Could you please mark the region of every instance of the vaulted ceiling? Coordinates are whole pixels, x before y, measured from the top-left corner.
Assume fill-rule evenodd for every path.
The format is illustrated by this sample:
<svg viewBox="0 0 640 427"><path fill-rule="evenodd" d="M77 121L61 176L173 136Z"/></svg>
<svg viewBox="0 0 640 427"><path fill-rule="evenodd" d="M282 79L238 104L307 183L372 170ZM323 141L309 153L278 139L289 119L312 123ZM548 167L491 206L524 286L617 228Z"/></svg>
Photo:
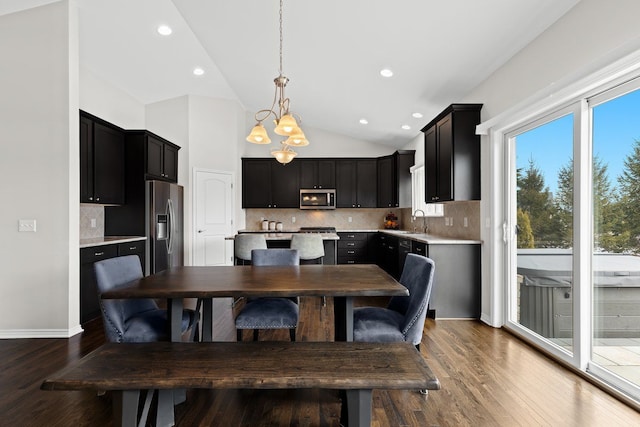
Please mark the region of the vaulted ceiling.
<svg viewBox="0 0 640 427"><path fill-rule="evenodd" d="M427 122L448 104L462 100L469 92L576 4L580 0L463 0L451 1L419 0L285 0L283 16L283 72L290 80L286 90L292 109L302 117L302 125L322 129L367 141L401 147L416 136ZM79 8L80 61L87 69L146 104L188 94L238 100L249 112L270 107L274 94L273 80L279 72L279 0L75 0ZM0 14L52 2L47 0L0 0ZM160 36L156 30L161 23L174 29L170 36ZM379 75L382 68L390 68L394 74L390 79ZM195 67L202 67L204 74L196 77L192 72ZM414 112L422 113L422 118L411 117ZM368 125L359 124L360 119L367 119Z"/></svg>

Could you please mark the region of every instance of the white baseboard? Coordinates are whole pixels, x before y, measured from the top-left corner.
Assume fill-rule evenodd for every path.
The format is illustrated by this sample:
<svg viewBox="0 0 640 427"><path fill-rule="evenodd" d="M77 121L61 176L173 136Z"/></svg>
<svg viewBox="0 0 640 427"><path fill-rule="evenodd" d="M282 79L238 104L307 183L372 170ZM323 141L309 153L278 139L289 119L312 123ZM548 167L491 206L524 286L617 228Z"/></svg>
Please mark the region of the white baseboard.
<svg viewBox="0 0 640 427"><path fill-rule="evenodd" d="M79 324L75 327L70 329L24 329L4 330L0 330L0 339L14 339L37 338L69 338L79 333L83 332L83 328Z"/></svg>

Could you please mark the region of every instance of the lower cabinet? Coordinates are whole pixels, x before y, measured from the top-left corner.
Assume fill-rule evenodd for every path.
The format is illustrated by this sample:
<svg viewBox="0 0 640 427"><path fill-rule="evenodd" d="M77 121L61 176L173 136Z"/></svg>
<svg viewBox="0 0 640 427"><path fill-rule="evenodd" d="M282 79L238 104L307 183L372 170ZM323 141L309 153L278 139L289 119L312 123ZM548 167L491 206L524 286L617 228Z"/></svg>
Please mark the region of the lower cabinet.
<svg viewBox="0 0 640 427"><path fill-rule="evenodd" d="M83 324L100 316L100 311L98 293L93 264L99 261L120 256L135 254L139 256L141 261L141 265L144 266L145 258L145 241L128 242L90 247L80 249L80 323Z"/></svg>
<svg viewBox="0 0 640 427"><path fill-rule="evenodd" d="M340 238L338 241L338 264L365 264L374 263L374 257L375 251L372 247L373 236L375 236L375 233L359 232L339 232L338 234Z"/></svg>
<svg viewBox="0 0 640 427"><path fill-rule="evenodd" d="M397 237L382 233L378 233L377 258L377 264L394 278L399 279L399 262L398 264L399 254L398 246L399 240Z"/></svg>
<svg viewBox="0 0 640 427"><path fill-rule="evenodd" d="M429 256L435 263L435 271L434 282L429 304L428 316L434 318L479 318L481 309L481 266L480 261L481 253L479 244L435 244L431 245L413 241L412 253Z"/></svg>

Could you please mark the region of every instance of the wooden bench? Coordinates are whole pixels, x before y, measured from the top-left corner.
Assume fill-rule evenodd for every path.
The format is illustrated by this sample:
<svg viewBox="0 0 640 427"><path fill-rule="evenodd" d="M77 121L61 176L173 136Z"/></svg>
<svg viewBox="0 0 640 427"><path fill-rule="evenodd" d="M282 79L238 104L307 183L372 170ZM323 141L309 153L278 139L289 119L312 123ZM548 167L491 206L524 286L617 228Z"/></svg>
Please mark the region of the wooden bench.
<svg viewBox="0 0 640 427"><path fill-rule="evenodd" d="M419 389L436 390L440 388L439 382L414 346L408 343L300 342L241 342L184 343L159 342L155 343L108 343L76 362L57 372L43 382L41 390L109 390L114 392L114 422L123 426L137 426L138 400L141 390L164 390L198 388L233 389L297 389L314 388L344 390L347 396L348 422L350 426L371 426L371 389ZM173 406L171 401L170 407L172 417Z"/></svg>

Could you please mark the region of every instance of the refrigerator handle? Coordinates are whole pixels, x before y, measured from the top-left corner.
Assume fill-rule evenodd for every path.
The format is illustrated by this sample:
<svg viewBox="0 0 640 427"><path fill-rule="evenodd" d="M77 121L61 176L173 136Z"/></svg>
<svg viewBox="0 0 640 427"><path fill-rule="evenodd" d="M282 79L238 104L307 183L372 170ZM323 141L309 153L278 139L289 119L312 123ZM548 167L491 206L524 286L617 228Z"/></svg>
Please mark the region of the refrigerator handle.
<svg viewBox="0 0 640 427"><path fill-rule="evenodd" d="M173 244L174 226L174 213L172 200L168 199L167 211L168 215L168 228L167 249L167 253L170 254L172 253Z"/></svg>

